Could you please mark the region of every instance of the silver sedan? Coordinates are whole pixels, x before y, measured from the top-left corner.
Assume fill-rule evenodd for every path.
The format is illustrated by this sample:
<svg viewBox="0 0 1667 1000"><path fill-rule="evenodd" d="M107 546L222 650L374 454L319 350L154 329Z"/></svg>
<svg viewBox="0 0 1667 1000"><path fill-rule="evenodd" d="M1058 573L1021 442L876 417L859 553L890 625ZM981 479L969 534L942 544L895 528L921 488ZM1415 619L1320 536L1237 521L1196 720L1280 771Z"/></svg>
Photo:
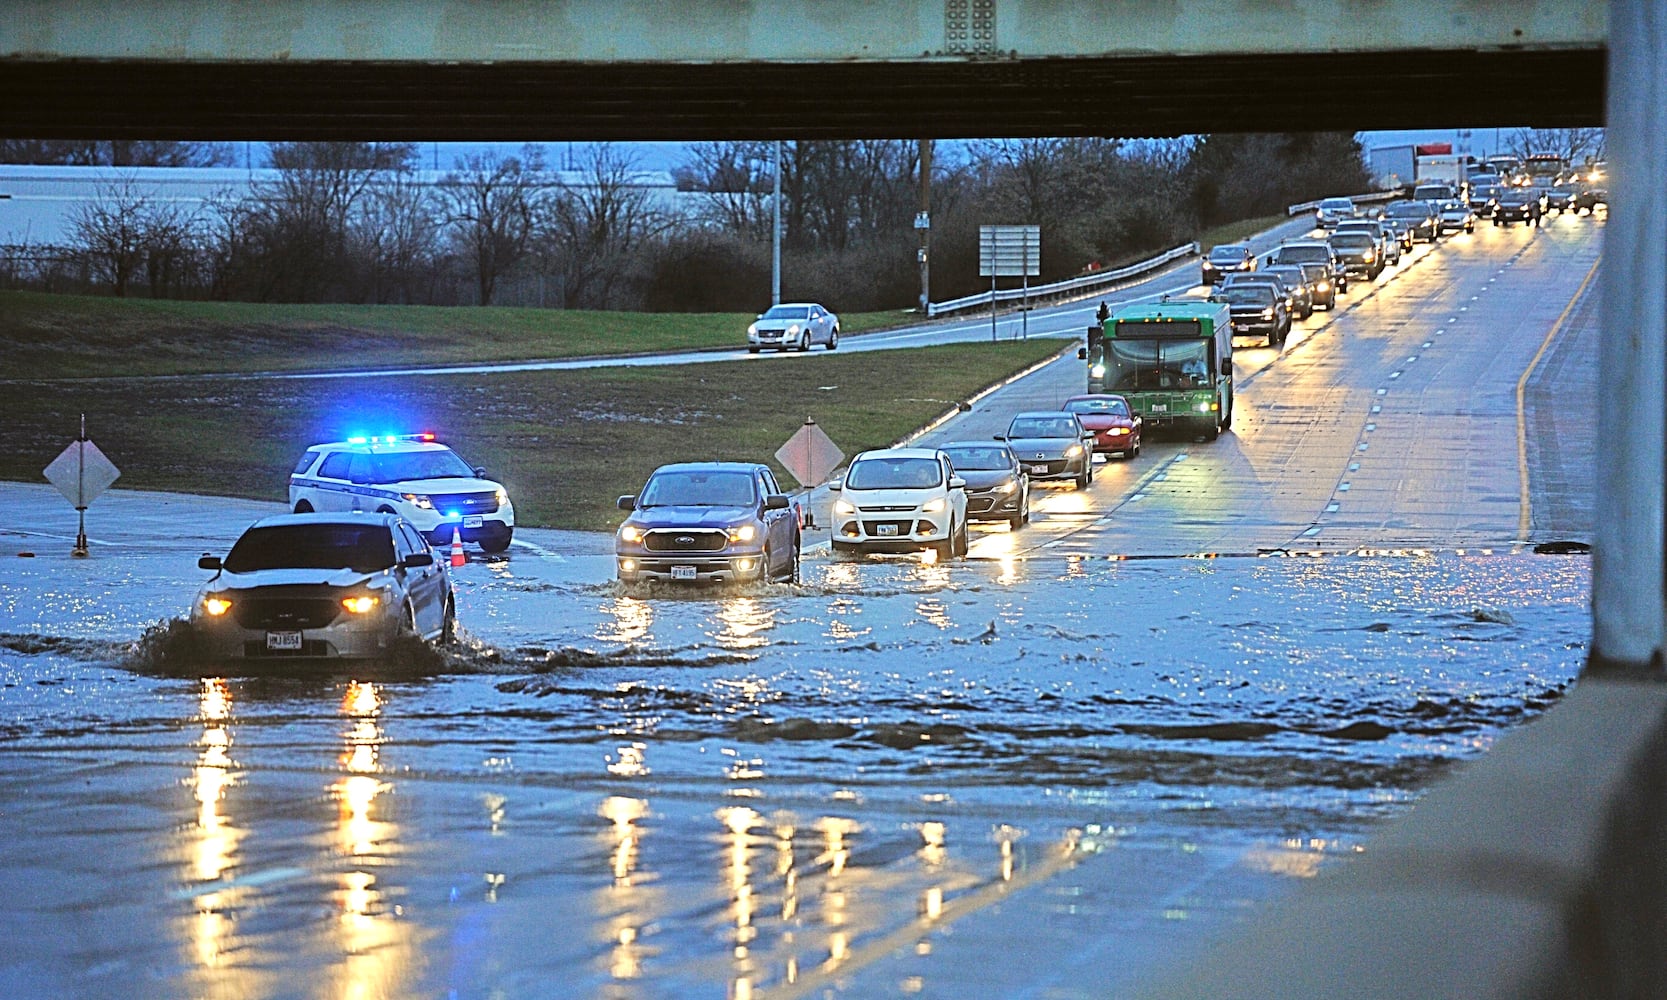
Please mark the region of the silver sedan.
<svg viewBox="0 0 1667 1000"><path fill-rule="evenodd" d="M757 317L747 330L748 352L756 353L765 348L780 350L796 349L807 352L813 345L822 344L829 350L837 349L840 330L838 316L817 303L784 303L776 305Z"/></svg>

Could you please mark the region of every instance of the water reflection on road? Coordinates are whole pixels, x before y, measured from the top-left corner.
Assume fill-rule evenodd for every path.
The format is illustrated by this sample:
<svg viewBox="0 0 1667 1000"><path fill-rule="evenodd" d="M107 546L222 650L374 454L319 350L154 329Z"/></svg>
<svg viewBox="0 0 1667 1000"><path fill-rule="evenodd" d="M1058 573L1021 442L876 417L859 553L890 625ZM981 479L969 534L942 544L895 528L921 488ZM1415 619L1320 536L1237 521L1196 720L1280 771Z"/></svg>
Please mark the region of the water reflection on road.
<svg viewBox="0 0 1667 1000"><path fill-rule="evenodd" d="M17 907L0 930L30 935L30 970L51 969L69 994L113 993L141 967L165 996L700 996L796 996L869 989L864 970L892 963L915 969L883 985L886 992L945 994L942 930L1001 901L1060 934L1160 933L1117 922L1128 905L1173 925L1204 925L1356 848L1371 821L1401 809L1431 777L1552 703L1583 657L1589 565L1583 558L1433 556L1192 560L1022 559L1011 553L937 566L917 560L807 561L803 583L727 591L641 592L513 577L480 565L459 574L463 616L497 654L433 679L167 677L124 674L51 650L10 659L36 682L0 688L12 762L28 762L30 795L55 802L0 831L38 843L80 836L124 861L108 885L86 878L68 853L23 866L77 888L73 908ZM108 826L108 802L132 798L175 803L127 821L135 836ZM116 926L119 960L68 929L82 914ZM42 692L79 687L72 712ZM1050 895L1012 895L1045 882Z"/></svg>

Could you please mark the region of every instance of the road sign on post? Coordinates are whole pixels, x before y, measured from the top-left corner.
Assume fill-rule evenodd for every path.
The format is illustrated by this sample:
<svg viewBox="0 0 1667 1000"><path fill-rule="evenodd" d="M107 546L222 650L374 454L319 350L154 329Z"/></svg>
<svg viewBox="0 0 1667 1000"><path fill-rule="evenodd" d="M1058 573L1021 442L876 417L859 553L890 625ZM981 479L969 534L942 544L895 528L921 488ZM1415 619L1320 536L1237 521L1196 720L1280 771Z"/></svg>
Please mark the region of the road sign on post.
<svg viewBox="0 0 1667 1000"><path fill-rule="evenodd" d="M810 488L822 482L843 462L844 454L811 418L807 417L803 425L775 454L778 461L803 487Z"/></svg>
<svg viewBox="0 0 1667 1000"><path fill-rule="evenodd" d="M996 340L996 279L1000 276L1022 276L1028 290L1028 277L1040 275L1040 227L1036 225L986 225L980 227L980 275L991 278L991 299L992 341ZM1026 301L1023 309L1029 309Z"/></svg>
<svg viewBox="0 0 1667 1000"><path fill-rule="evenodd" d="M119 471L86 435L85 418L82 414L80 435L42 471L44 475L78 510L78 533L72 554L81 558L89 554L85 530L85 511L94 499L108 488L119 475Z"/></svg>

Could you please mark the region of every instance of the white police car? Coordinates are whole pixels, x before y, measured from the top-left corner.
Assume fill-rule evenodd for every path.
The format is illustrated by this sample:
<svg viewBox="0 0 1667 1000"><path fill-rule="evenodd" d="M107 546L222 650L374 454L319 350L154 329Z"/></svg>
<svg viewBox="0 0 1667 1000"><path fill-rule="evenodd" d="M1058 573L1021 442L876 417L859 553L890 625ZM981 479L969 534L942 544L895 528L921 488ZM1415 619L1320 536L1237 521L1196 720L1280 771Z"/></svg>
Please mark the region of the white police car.
<svg viewBox="0 0 1667 1000"><path fill-rule="evenodd" d="M350 438L346 441L313 445L302 455L290 477L289 504L296 513L356 511L395 513L404 517L436 545L450 544L454 532L488 552L503 552L512 541L514 510L503 485L485 478L485 469L470 466L431 434L421 434Z"/></svg>

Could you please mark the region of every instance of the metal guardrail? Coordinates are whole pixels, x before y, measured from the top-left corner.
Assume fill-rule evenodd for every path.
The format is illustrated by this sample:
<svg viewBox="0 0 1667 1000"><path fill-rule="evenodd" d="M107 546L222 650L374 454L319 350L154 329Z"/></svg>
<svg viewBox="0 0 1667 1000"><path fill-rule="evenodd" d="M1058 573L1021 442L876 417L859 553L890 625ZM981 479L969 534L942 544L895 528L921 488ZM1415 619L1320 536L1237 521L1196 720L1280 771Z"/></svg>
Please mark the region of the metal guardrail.
<svg viewBox="0 0 1667 1000"><path fill-rule="evenodd" d="M1154 270L1183 257L1194 255L1200 252L1199 243L1193 242L1175 248L1160 255L1122 268L1085 275L1055 283L1024 288L985 292L939 303L928 303L927 316L933 317L1014 300L1048 300L1066 297L1094 289Z"/></svg>
<svg viewBox="0 0 1667 1000"><path fill-rule="evenodd" d="M1346 196L1356 203L1367 202L1389 201L1405 196L1399 191L1382 191L1360 195ZM1287 206L1288 217L1294 217L1304 212L1314 211L1320 204L1319 199L1308 202Z"/></svg>

